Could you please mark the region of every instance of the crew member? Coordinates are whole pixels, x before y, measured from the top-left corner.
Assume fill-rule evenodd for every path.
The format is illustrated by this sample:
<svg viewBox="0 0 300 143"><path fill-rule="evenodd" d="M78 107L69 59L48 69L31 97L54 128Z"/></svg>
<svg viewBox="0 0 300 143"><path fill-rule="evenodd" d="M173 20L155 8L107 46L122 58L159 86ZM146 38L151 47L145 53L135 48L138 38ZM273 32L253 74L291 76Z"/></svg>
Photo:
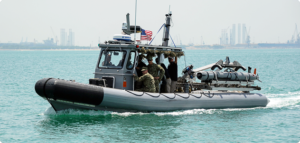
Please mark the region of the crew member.
<svg viewBox="0 0 300 143"><path fill-rule="evenodd" d="M159 84L163 77L165 73L165 70L159 65L153 63L152 55L151 57L148 53L147 58L149 65L148 63L148 67L149 73L154 77L155 83L156 92L159 92Z"/></svg>
<svg viewBox="0 0 300 143"><path fill-rule="evenodd" d="M143 75L142 70L141 72L142 68L142 67L146 67L146 65L143 61L142 63L142 59L145 57L143 55L139 55L138 64L136 68L137 76L140 77ZM138 89L142 87L143 86L143 82L140 82L136 81L135 84L134 83L136 89Z"/></svg>
<svg viewBox="0 0 300 143"><path fill-rule="evenodd" d="M173 93L175 91L177 82L178 75L177 58L176 56L175 58L175 62L174 59L172 57L168 57L169 63L168 68L168 72L170 76L171 80L171 81L170 83L167 79L167 86L171 87L170 88L170 92Z"/></svg>
<svg viewBox="0 0 300 143"><path fill-rule="evenodd" d="M106 56L106 60L102 62L102 66L114 66L114 64L112 64L111 59L111 54L109 54Z"/></svg>
<svg viewBox="0 0 300 143"><path fill-rule="evenodd" d="M136 70L138 77L142 76L143 75L141 71L142 67L146 67L146 64L143 62L142 61L143 57L144 59L143 55L139 55L138 64L136 68Z"/></svg>
<svg viewBox="0 0 300 143"><path fill-rule="evenodd" d="M142 82L144 86L142 88L138 88L134 90L136 91L151 92L155 92L156 88L155 90L155 83L154 79L152 75L148 73L148 68L146 67L142 67L141 71L142 71L143 76L139 77L138 77L134 74L133 73L134 79L138 82Z"/></svg>
<svg viewBox="0 0 300 143"><path fill-rule="evenodd" d="M164 63L159 63L159 58L157 58L155 59L156 63L156 64L160 65L165 71L165 74L162 80L162 82L160 92L163 93L170 93L170 89L168 85L167 87L167 80L171 80L169 75L168 70L165 65Z"/></svg>

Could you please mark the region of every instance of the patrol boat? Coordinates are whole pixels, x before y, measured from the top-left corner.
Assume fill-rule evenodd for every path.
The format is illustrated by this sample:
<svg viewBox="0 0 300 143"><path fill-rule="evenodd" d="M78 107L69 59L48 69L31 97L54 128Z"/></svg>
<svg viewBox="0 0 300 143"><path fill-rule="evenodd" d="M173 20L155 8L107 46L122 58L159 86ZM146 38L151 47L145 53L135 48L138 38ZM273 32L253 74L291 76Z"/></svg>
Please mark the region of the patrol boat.
<svg viewBox="0 0 300 143"><path fill-rule="evenodd" d="M88 109L92 110L123 111L140 111L144 112L159 111L167 111L193 109L243 108L260 107L265 107L269 102L268 98L264 95L259 93L249 93L255 90L260 90L261 88L254 85L254 81L259 81L259 77L254 70L252 74L250 66L247 73L237 71L241 69L247 71L238 61L231 62L227 56L226 61L221 60L215 63L200 68L194 69L192 65L188 66L182 70L183 76L178 78L176 86L177 90L171 93L152 93L135 91L135 82L133 76L136 72L139 55L144 54L148 54L159 57L178 57L185 56L182 48L168 46L170 27L170 21L173 14L169 13L166 16L166 23L163 25L164 29L163 44L158 46L147 44L142 44L127 39L133 33L141 31L141 26L131 26L129 20L129 14L127 14L127 23L123 23L123 35L115 35L114 40L99 43L100 53L95 71L95 75L93 79L89 79L89 84L84 84L69 80L65 80L54 78L45 78L38 81L35 86L36 93L49 102L55 111L70 109Z"/></svg>

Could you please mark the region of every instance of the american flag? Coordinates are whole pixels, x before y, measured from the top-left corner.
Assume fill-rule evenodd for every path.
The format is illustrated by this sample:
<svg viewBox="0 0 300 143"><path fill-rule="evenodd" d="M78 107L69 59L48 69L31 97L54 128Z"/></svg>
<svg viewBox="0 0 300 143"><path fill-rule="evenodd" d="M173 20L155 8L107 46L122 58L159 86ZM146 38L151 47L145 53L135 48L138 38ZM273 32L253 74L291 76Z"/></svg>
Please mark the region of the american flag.
<svg viewBox="0 0 300 143"><path fill-rule="evenodd" d="M141 36L140 40L141 38L141 40L145 40L149 41L153 39L151 38L152 36L152 31L142 29Z"/></svg>

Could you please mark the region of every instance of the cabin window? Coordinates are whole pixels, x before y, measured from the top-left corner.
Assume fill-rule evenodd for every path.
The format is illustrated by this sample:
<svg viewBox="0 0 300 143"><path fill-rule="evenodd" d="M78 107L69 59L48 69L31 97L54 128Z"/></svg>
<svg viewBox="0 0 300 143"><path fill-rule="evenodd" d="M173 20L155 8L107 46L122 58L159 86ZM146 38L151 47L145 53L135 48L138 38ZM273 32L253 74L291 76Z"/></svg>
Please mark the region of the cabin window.
<svg viewBox="0 0 300 143"><path fill-rule="evenodd" d="M126 51L122 51L116 50L115 51L111 50L103 50L101 53L100 61L99 64L99 68L116 68L118 69L123 67L124 62L126 55Z"/></svg>
<svg viewBox="0 0 300 143"><path fill-rule="evenodd" d="M136 52L135 51L131 51L133 52L130 52L127 62L126 67L128 70L132 70L134 66L135 56Z"/></svg>

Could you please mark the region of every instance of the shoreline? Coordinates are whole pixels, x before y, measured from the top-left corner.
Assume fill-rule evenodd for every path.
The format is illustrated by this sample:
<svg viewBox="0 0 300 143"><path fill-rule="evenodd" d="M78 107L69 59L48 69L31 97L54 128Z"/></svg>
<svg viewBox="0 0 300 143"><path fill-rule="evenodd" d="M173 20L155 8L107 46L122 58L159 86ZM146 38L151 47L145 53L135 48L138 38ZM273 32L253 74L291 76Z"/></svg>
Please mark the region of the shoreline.
<svg viewBox="0 0 300 143"><path fill-rule="evenodd" d="M101 49L97 48L99 49L94 48L96 49L1 49L0 47L0 51L97 51Z"/></svg>
<svg viewBox="0 0 300 143"><path fill-rule="evenodd" d="M289 48L291 47L287 48L281 47L283 48L214 48L216 49L212 48L187 48L184 50L251 50L264 49L268 49L272 50L273 49L300 49L300 47L298 48Z"/></svg>
<svg viewBox="0 0 300 143"><path fill-rule="evenodd" d="M269 50L276 49L300 49L300 47L298 48L299 47L294 48L288 47L284 48L286 47L280 47L264 48L198 48L184 47L186 48L182 50L249 50L254 49L252 50L265 49L271 49ZM96 51L100 50L100 48L86 49L1 49L0 47L0 51Z"/></svg>

